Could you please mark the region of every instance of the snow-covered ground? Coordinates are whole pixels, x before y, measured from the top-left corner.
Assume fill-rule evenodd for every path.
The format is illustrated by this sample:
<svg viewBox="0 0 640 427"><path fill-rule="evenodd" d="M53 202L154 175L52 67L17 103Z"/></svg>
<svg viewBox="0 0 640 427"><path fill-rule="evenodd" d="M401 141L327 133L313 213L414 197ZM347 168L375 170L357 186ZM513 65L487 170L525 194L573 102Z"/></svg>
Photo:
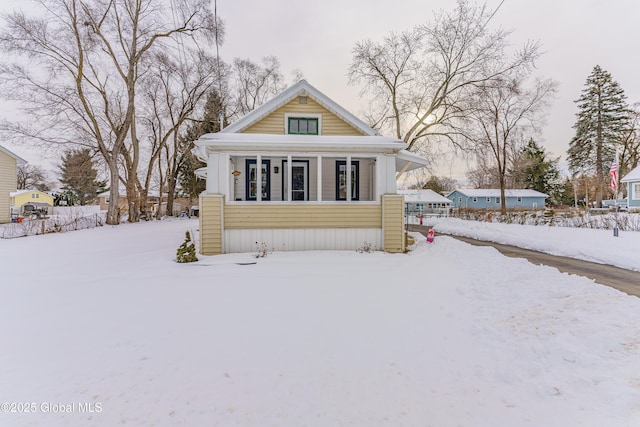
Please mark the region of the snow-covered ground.
<svg viewBox="0 0 640 427"><path fill-rule="evenodd" d="M542 252L616 266L632 270L640 271L640 232L630 231L619 231L617 238L612 230L596 229L579 229L564 227L524 225L471 221L453 218L426 218L423 223L433 227L435 231L447 234L458 235L530 249Z"/></svg>
<svg viewBox="0 0 640 427"><path fill-rule="evenodd" d="M348 426L640 426L640 300L582 278L501 255L492 248L471 246L442 235L431 245L421 239L410 254L338 252L273 253L257 260L248 254L223 255L184 265L172 261L187 229L198 227L192 219L134 224L0 241L1 278L0 283L0 426ZM569 244L589 230L574 230L563 242ZM566 230L528 231L550 235ZM256 260L255 265L236 265Z"/></svg>

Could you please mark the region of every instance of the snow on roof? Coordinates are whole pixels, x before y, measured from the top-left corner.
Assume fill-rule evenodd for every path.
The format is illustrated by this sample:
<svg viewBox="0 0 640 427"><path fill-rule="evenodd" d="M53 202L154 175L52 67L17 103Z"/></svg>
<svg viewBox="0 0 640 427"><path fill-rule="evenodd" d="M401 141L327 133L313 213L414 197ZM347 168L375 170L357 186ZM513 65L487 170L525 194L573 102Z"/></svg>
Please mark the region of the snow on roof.
<svg viewBox="0 0 640 427"><path fill-rule="evenodd" d="M16 159L17 164L22 165L27 163L27 161L22 158L6 148L1 145L0 146L0 151L15 159Z"/></svg>
<svg viewBox="0 0 640 427"><path fill-rule="evenodd" d="M314 87L305 80L301 80L284 91L269 101L241 118L221 131L223 133L235 133L247 128L289 102L298 96L308 96L333 113L365 134L372 136L381 134L375 130Z"/></svg>
<svg viewBox="0 0 640 427"><path fill-rule="evenodd" d="M451 200L441 195L430 189L421 189L419 190L398 190L398 194L404 195L405 202L432 203L442 203L451 204Z"/></svg>
<svg viewBox="0 0 640 427"><path fill-rule="evenodd" d="M640 181L640 165L634 169L626 175L621 180L621 182Z"/></svg>
<svg viewBox="0 0 640 427"><path fill-rule="evenodd" d="M10 197L15 197L19 195L27 193L31 193L33 192L42 194L49 195L48 193L33 189L21 189L10 193Z"/></svg>
<svg viewBox="0 0 640 427"><path fill-rule="evenodd" d="M471 197L501 197L500 189L458 189L454 190L466 196ZM505 197L548 197L548 195L535 190L527 189L505 189Z"/></svg>

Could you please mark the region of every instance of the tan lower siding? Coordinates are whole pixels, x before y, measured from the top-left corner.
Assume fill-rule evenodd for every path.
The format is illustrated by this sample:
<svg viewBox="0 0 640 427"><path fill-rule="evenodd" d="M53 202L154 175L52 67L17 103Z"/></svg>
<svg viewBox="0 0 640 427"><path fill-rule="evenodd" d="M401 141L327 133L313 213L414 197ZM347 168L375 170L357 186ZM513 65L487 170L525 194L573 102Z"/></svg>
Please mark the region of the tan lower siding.
<svg viewBox="0 0 640 427"><path fill-rule="evenodd" d="M403 196L393 195L383 196L383 224L384 250L388 252L403 252L405 248L404 243L404 217L403 212L404 200Z"/></svg>
<svg viewBox="0 0 640 427"><path fill-rule="evenodd" d="M278 229L297 228L382 228L382 222L381 205L377 204L357 205L282 205L276 206L245 204L241 205L225 205L225 229L267 229L274 228Z"/></svg>
<svg viewBox="0 0 640 427"><path fill-rule="evenodd" d="M203 255L214 255L221 254L223 245L222 236L222 212L224 201L224 197L217 195L202 195L200 198L200 253Z"/></svg>

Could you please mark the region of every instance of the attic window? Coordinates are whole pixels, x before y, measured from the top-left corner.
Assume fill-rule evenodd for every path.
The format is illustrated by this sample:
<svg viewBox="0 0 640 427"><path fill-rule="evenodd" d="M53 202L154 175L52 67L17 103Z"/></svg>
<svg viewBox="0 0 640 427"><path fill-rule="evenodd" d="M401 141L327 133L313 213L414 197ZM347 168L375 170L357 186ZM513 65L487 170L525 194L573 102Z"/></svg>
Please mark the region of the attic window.
<svg viewBox="0 0 640 427"><path fill-rule="evenodd" d="M318 135L318 118L305 118L290 117L288 120L288 134L309 135Z"/></svg>
<svg viewBox="0 0 640 427"><path fill-rule="evenodd" d="M299 96L298 101L299 104L307 104L307 96Z"/></svg>

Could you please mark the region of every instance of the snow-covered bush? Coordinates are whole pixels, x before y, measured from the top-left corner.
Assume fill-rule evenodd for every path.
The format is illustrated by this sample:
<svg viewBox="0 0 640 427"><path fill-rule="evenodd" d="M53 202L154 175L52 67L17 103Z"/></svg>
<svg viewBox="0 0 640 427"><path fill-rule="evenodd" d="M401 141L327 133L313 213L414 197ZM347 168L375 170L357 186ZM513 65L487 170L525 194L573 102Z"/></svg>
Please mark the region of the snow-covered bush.
<svg viewBox="0 0 640 427"><path fill-rule="evenodd" d="M198 260L194 243L191 241L191 237L189 231L186 231L185 236L185 241L178 247L176 258L178 263L182 263L197 262Z"/></svg>

